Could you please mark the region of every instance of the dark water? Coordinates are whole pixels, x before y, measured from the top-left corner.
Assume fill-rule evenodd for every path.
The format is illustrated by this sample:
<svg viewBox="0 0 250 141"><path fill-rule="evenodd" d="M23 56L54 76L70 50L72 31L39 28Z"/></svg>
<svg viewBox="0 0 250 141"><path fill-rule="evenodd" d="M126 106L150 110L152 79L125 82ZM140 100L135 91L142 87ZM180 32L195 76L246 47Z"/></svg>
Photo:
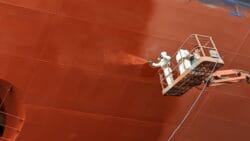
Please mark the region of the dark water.
<svg viewBox="0 0 250 141"><path fill-rule="evenodd" d="M207 4L209 4L217 6L221 6L229 8L233 8L237 6L248 9L250 10L250 0L198 0L201 2Z"/></svg>
<svg viewBox="0 0 250 141"><path fill-rule="evenodd" d="M236 16L243 17L244 17L244 14L242 14L242 11L250 11L250 0L198 0L202 3L216 6L221 7L222 7L226 8L230 10L229 14Z"/></svg>

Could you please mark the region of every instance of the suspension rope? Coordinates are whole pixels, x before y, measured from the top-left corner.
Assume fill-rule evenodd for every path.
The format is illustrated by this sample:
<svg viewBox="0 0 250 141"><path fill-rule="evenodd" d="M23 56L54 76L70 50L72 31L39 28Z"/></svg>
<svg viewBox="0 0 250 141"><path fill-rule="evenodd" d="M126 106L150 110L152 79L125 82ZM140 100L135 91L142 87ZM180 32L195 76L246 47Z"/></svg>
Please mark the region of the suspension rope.
<svg viewBox="0 0 250 141"><path fill-rule="evenodd" d="M217 61L215 65L214 65L212 70L208 78L208 79L204 85L200 93L191 106L181 121L172 133L168 139L168 141L172 141L172 140L175 135L180 129L186 120L190 115L192 111L201 98L204 94L205 90L208 85L212 75L216 68L217 64Z"/></svg>

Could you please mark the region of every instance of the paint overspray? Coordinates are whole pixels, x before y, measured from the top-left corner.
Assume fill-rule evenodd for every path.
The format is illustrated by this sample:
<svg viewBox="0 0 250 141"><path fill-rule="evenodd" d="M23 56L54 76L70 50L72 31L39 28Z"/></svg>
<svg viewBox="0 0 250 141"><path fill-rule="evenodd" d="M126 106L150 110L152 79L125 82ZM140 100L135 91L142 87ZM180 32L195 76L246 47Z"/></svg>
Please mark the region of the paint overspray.
<svg viewBox="0 0 250 141"><path fill-rule="evenodd" d="M157 73L158 69L152 69L148 64L148 60L142 57L129 53L123 53L120 52L116 53L106 53L105 56L105 62L111 65L111 66L115 66L124 67L134 72L137 72L137 76L138 75L145 77L153 77L158 74Z"/></svg>
<svg viewBox="0 0 250 141"><path fill-rule="evenodd" d="M123 58L125 60L121 61L125 64L132 65L143 65L147 63L147 60L144 58L134 55L130 54L126 54Z"/></svg>
<svg viewBox="0 0 250 141"><path fill-rule="evenodd" d="M106 62L111 64L116 65L131 66L131 65L134 66L139 66L147 64L147 59L146 59L142 57L140 57L136 55L128 53L116 52L118 53L106 53L104 58L105 58Z"/></svg>

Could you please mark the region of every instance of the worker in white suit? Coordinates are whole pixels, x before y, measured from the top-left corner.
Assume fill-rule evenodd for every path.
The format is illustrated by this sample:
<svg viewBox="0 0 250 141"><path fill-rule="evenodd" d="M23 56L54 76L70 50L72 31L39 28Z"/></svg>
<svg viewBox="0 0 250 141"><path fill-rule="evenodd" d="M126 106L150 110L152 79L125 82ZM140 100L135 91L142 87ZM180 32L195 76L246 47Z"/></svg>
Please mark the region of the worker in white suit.
<svg viewBox="0 0 250 141"><path fill-rule="evenodd" d="M189 51L184 49L180 49L177 54L176 56L176 60L179 65L179 70L180 74L182 74L188 69L191 67L191 62L189 58L190 58L190 54Z"/></svg>
<svg viewBox="0 0 250 141"><path fill-rule="evenodd" d="M164 75L165 76L168 86L168 87L172 86L174 82L172 71L172 69L170 67L170 63L171 57L166 54L168 53L164 51L162 52L161 53L159 59L158 57L159 62L157 63L155 63L151 61L149 61L149 65L152 67L161 67L162 71L163 69Z"/></svg>
<svg viewBox="0 0 250 141"><path fill-rule="evenodd" d="M195 47L194 52L190 54L191 58L190 56L191 65L195 64L201 57L201 52L200 47L196 46L198 47Z"/></svg>

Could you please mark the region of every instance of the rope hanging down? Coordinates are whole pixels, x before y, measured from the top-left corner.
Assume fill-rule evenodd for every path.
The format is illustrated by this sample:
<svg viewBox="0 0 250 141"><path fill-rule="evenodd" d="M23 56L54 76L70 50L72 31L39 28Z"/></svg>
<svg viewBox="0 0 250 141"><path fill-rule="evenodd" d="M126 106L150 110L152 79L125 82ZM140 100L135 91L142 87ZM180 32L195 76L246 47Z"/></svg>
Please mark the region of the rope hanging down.
<svg viewBox="0 0 250 141"><path fill-rule="evenodd" d="M172 140L175 135L179 130L182 126L191 113L194 108L199 101L200 99L203 95L207 86L208 86L209 80L210 80L212 75L216 68L217 64L217 62L213 67L213 68L208 78L208 82L207 80L203 87L200 93L191 106L181 121L176 128L172 133L168 139L168 141L172 141Z"/></svg>

